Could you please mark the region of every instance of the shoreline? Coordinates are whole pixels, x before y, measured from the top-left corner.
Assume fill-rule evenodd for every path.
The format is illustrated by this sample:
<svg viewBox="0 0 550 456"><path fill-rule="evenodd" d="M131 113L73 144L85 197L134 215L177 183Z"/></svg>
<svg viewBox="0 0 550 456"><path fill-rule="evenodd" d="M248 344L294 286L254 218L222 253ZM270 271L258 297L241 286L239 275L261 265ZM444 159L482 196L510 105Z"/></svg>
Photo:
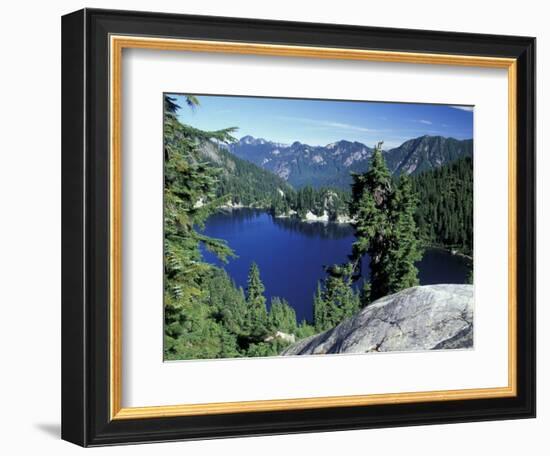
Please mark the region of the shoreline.
<svg viewBox="0 0 550 456"><path fill-rule="evenodd" d="M335 220L330 220L327 215L317 216L310 211L308 211L305 218L299 217L296 211L292 210L292 212L288 214L275 215L271 213L270 208L259 206L255 206L235 204L228 205L226 204L219 207L218 210L227 211L247 209L262 211L270 214L273 218L288 219L296 219L304 223L321 223L325 224L330 223L342 225L346 224L350 224L354 221L348 217L350 216L340 216Z"/></svg>
<svg viewBox="0 0 550 456"><path fill-rule="evenodd" d="M450 247L443 246L438 244L432 244L428 243L421 246L425 249L431 249L444 251L451 254L451 255L460 257L468 260L473 263L473 257L454 249Z"/></svg>
<svg viewBox="0 0 550 456"><path fill-rule="evenodd" d="M287 214L276 215L272 214L270 208L260 206L256 206L236 204L226 205L219 206L218 210L227 211L246 209L262 211L267 213L277 219L295 219L303 223L317 223L343 225L351 225L354 221L348 217L350 216L339 216L339 219L335 220L328 219L328 215L317 216L310 211L308 211L305 218L299 217L296 211L291 210L291 213ZM422 248L429 249L440 250L462 258L471 262L473 262L473 257L464 253L457 249L438 244L425 243L427 244L422 244Z"/></svg>

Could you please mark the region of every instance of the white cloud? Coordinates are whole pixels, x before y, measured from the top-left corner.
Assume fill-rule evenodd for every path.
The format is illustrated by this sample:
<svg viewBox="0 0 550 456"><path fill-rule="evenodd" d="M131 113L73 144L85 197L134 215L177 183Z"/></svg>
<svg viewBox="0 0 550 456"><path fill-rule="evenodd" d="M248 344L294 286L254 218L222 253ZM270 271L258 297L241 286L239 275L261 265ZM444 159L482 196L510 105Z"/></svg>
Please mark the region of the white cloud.
<svg viewBox="0 0 550 456"><path fill-rule="evenodd" d="M427 125L432 125L432 122L428 120L421 119L417 122Z"/></svg>
<svg viewBox="0 0 550 456"><path fill-rule="evenodd" d="M466 106L452 105L449 107L456 109L469 112L473 112L474 108L473 106Z"/></svg>
<svg viewBox="0 0 550 456"><path fill-rule="evenodd" d="M342 129L347 130L351 130L365 132L372 132L373 130L363 127L355 125L337 122L325 121L320 121L320 124L329 127Z"/></svg>
<svg viewBox="0 0 550 456"><path fill-rule="evenodd" d="M381 130L375 130L360 126L346 123L332 121L326 120L320 120L307 118L282 116L285 120L291 120L306 123L317 126L333 128L341 130L349 130L363 132L376 132Z"/></svg>

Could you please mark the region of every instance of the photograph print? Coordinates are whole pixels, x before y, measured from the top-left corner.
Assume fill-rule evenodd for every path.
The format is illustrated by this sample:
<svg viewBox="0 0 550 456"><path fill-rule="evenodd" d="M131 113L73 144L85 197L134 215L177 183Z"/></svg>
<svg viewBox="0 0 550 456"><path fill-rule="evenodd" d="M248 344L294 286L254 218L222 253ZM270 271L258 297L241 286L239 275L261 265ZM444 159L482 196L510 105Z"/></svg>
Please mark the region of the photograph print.
<svg viewBox="0 0 550 456"><path fill-rule="evenodd" d="M167 93L163 94L164 175L164 361L179 360L473 349L473 106Z"/></svg>

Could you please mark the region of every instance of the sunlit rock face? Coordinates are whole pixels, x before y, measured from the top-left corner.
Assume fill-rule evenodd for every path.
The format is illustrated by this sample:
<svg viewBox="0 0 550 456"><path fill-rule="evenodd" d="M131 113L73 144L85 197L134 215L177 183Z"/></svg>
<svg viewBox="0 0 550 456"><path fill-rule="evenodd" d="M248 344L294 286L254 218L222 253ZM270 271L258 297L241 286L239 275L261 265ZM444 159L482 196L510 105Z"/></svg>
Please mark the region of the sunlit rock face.
<svg viewBox="0 0 550 456"><path fill-rule="evenodd" d="M378 352L395 352L451 349L473 349L473 285L445 285L445 284L413 287L380 299L363 309L353 317L344 321L332 329L305 339L284 350L283 355L342 354Z"/></svg>

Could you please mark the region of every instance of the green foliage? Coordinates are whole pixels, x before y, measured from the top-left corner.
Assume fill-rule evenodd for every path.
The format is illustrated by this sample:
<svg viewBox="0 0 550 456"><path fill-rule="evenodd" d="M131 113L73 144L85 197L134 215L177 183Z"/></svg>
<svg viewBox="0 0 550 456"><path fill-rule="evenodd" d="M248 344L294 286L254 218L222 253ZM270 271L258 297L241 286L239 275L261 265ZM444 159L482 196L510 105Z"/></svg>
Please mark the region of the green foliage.
<svg viewBox="0 0 550 456"><path fill-rule="evenodd" d="M418 271L415 264L421 257L415 218L417 206L417 198L409 178L402 175L397 184L393 181L382 154L380 142L374 150L369 170L362 174L353 174L352 197L350 204L350 213L354 218L355 238L349 263L333 266L327 269L328 275L323 284L319 284L314 297L314 322L316 331L322 331L332 328L343 320L355 314L359 308L378 298L418 284ZM366 253L370 257L370 282L364 283L360 293L354 290L353 283L361 277L361 260Z"/></svg>
<svg viewBox="0 0 550 456"><path fill-rule="evenodd" d="M276 356L282 352L286 347L290 344L280 339L275 339L269 342L261 342L250 345L246 357L257 357Z"/></svg>
<svg viewBox="0 0 550 456"><path fill-rule="evenodd" d="M265 290L265 288L260 278L260 273L257 264L253 262L249 270L246 294L246 299L248 307L246 317L246 327L250 335L254 338L259 339L267 336L267 332L268 316L266 306L266 300L263 294Z"/></svg>
<svg viewBox="0 0 550 456"><path fill-rule="evenodd" d="M165 171L164 192L165 203L164 209L165 289L165 353L168 358L177 353L186 358L198 357L204 354L210 356L219 349L222 334L210 320L209 309L203 308L200 302L204 295L203 286L207 277L210 273L211 267L201 261L199 247L200 243L223 260L234 254L224 241L207 237L197 232L195 226L200 226L216 207L216 189L218 172L200 161L197 151L198 140L196 135L177 120L176 114L179 108L174 99L165 96L164 137ZM210 135L226 140L230 139L228 131L224 130ZM208 132L200 132L204 136L209 136Z"/></svg>
<svg viewBox="0 0 550 456"><path fill-rule="evenodd" d="M281 298L275 297L271 301L270 311L269 312L268 327L270 331L281 331L288 334L296 334L297 330L296 312L288 303L287 301Z"/></svg>
<svg viewBox="0 0 550 456"><path fill-rule="evenodd" d="M181 108L182 107L177 104L177 102L176 98L165 95L164 100L164 110L165 116L170 115L175 115Z"/></svg>
<svg viewBox="0 0 550 456"><path fill-rule="evenodd" d="M292 209L290 203L290 198L285 195L279 193L275 195L271 200L270 211L272 215L277 216L285 216L289 214Z"/></svg>
<svg viewBox="0 0 550 456"><path fill-rule="evenodd" d="M323 292L322 287L320 282L318 282L316 291L313 298L313 314L314 326L317 331L321 332L330 327L329 320L329 315L327 302L323 298Z"/></svg>
<svg viewBox="0 0 550 456"><path fill-rule="evenodd" d="M363 281L361 289L359 294L360 306L361 307L365 307L372 301L371 296L371 285L369 281Z"/></svg>
<svg viewBox="0 0 550 456"><path fill-rule="evenodd" d="M245 337L249 335L246 329L246 318L248 307L243 289L237 287L224 270L216 268L213 268L210 278L205 286L207 293L203 303L212 309L212 318L221 323L229 332L237 337Z"/></svg>
<svg viewBox="0 0 550 456"><path fill-rule="evenodd" d="M349 194L343 190L325 187L321 188L315 188L311 186L306 186L296 190L291 189L283 194L279 193L272 199L271 206L271 211L274 216L289 215L291 212L303 219L309 211L317 216L322 216L327 213L329 220L335 221L339 216L348 214L348 208Z"/></svg>
<svg viewBox="0 0 550 456"><path fill-rule="evenodd" d="M268 208L276 216L295 214L301 218L305 218L306 213L311 211L314 215L321 216L327 214L330 220L336 220L338 216L348 215L349 192L336 188L325 187L319 188L308 186L295 190L283 179L251 162L239 158L220 146L214 141L205 141L201 143L199 150L202 159L213 167L219 169L217 192L217 196L224 199L223 203L230 202L236 205L241 205L249 207Z"/></svg>
<svg viewBox="0 0 550 456"><path fill-rule="evenodd" d="M408 177L402 176L397 184L393 182L381 151L381 142L375 148L369 170L365 173L353 175L352 197L350 211L355 220L354 224L356 240L353 245L351 258L356 279L360 276L361 259L366 253L370 257L370 284L361 292L361 302L364 306L371 301L418 284L416 263L421 257L416 225L414 217L418 201Z"/></svg>
<svg viewBox="0 0 550 456"><path fill-rule="evenodd" d="M343 265L333 266L329 268L327 277L323 282L323 286L319 285L314 298L314 324L316 331L320 332L332 328L343 320L354 315L359 310L360 304L360 298L358 293L353 289L352 284L353 265L348 263Z"/></svg>
<svg viewBox="0 0 550 456"><path fill-rule="evenodd" d="M315 327L309 324L307 321L303 320L297 327L295 335L296 335L297 340L306 338L311 336L315 334L316 332Z"/></svg>
<svg viewBox="0 0 550 456"><path fill-rule="evenodd" d="M422 255L418 240L418 234L414 217L417 206L417 198L412 189L411 181L406 175L402 175L399 180L395 191L390 201L389 221L390 227L390 234L385 253L382 257L382 265L386 270L388 282L388 288L390 293L418 285L418 270L414 264L421 259Z"/></svg>
<svg viewBox="0 0 550 456"><path fill-rule="evenodd" d="M415 176L411 179L414 192L418 194L421 203L418 207L415 216L421 239L427 244L443 246L457 250L471 257L473 250L473 161L469 156L458 160L453 163L431 171Z"/></svg>
<svg viewBox="0 0 550 456"><path fill-rule="evenodd" d="M267 336L278 331L290 333L298 332L295 311L284 301L274 297L271 311L268 317L260 272L256 264L252 263L246 293L236 286L223 270L203 262L199 248L200 244L223 260L235 254L224 241L208 237L197 231L197 227L202 227L207 217L228 199L223 192L230 181L224 177L223 171L210 160L205 159L203 145L215 141L231 141L232 128L209 133L181 123L177 117L180 107L174 98L166 96L164 123L165 183L164 191L165 201L164 221L165 241L165 333L164 347L166 359L194 359L277 355L289 342ZM185 99L187 105L193 108L199 105L198 98L188 95ZM246 167L242 166L243 175L255 174ZM307 325L300 325L300 332L307 333Z"/></svg>
<svg viewBox="0 0 550 456"><path fill-rule="evenodd" d="M220 170L217 188L217 195L224 198L224 203L229 202L238 205L269 208L274 200L284 194L294 190L282 179L274 174L252 163L235 156L214 142L201 143L200 151L202 158L212 166Z"/></svg>

